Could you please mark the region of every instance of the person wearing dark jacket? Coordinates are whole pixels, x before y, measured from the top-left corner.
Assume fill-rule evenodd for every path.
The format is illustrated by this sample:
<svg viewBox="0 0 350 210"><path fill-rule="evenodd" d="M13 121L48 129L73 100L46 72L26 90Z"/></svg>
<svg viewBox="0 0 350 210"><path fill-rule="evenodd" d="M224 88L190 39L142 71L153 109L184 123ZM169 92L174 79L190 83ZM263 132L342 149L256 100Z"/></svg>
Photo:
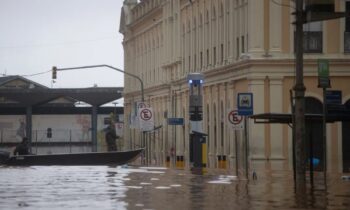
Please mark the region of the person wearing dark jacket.
<svg viewBox="0 0 350 210"><path fill-rule="evenodd" d="M27 137L23 137L21 144L17 145L14 151L14 155L26 155L30 154L29 152L28 139Z"/></svg>
<svg viewBox="0 0 350 210"><path fill-rule="evenodd" d="M116 140L118 137L115 130L112 126L108 126L108 128L106 130L105 138L107 145L107 150L110 151L115 151L117 150L116 141Z"/></svg>

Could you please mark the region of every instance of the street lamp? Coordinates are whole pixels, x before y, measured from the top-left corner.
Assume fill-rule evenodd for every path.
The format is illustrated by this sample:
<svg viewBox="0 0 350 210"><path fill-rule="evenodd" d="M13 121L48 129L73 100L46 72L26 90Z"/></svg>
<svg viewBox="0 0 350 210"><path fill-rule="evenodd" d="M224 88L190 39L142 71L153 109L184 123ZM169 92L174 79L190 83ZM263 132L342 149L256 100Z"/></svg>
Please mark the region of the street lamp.
<svg viewBox="0 0 350 210"><path fill-rule="evenodd" d="M142 79L136 75L129 73L115 67L109 65L104 64L100 65L96 65L82 66L78 67L62 68L58 68L55 66L52 67L53 75L55 78L52 79L56 79L57 75L56 77L56 72L59 71L71 70L82 69L93 68L106 67L122 73L135 78L140 82L141 90L141 101L144 102L144 88Z"/></svg>

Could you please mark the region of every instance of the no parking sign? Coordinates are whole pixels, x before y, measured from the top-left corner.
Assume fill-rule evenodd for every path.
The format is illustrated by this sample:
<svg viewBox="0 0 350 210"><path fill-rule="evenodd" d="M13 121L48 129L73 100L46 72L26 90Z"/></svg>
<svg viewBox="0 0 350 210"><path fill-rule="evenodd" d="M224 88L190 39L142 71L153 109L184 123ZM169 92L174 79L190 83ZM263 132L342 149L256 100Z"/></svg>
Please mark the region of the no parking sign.
<svg viewBox="0 0 350 210"><path fill-rule="evenodd" d="M244 117L238 114L238 110L233 110L228 113L228 120L229 122L232 126L234 130L242 130L244 127L243 118Z"/></svg>
<svg viewBox="0 0 350 210"><path fill-rule="evenodd" d="M146 131L150 131L154 129L154 119L153 112L152 108L140 108L138 114L140 125L141 130Z"/></svg>

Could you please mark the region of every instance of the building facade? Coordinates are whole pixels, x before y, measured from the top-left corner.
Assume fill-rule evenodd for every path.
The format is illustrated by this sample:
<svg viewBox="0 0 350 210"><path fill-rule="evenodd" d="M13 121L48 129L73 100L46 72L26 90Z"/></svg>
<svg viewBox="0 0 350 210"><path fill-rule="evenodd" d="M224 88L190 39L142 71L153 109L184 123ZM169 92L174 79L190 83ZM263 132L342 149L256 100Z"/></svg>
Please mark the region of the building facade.
<svg viewBox="0 0 350 210"><path fill-rule="evenodd" d="M146 0L139 2L132 0L125 0L122 12L120 31L124 36L125 71L137 75L143 80L145 101L153 108L155 124L162 125L161 133L153 145L152 159L162 164L169 158L175 161L177 156L182 156L187 167L189 159L189 133L188 86L186 78L188 74L197 72L204 75L203 94L203 130L207 135L207 166L214 168L221 167L219 158L225 156L225 168L235 168L237 150L240 150L244 139L241 131L235 131L227 118L229 112L236 109L237 93L252 92L254 99L254 114L265 113L291 113L291 91L295 83L294 27L293 22L294 2L287 0L276 1L264 0ZM342 103L349 107L350 99L349 42L350 20L344 18L326 21L304 24L304 73L306 113L322 113L323 91L318 85L317 59L328 59L330 64L331 89L342 91ZM292 169L292 129L286 124L257 124L252 120L248 119L249 154L251 167L288 170ZM327 169L332 172L348 171L350 159L349 155L350 145L349 123L345 122L327 123ZM124 104L125 119L134 118L136 105L141 99L139 81L125 75ZM314 156L323 161L322 124L306 122L306 139L313 139ZM132 119L125 123L124 139L140 143L141 133ZM335 11L349 11L350 1L335 0ZM168 117L178 117L186 119L184 126L172 126L167 124Z"/></svg>

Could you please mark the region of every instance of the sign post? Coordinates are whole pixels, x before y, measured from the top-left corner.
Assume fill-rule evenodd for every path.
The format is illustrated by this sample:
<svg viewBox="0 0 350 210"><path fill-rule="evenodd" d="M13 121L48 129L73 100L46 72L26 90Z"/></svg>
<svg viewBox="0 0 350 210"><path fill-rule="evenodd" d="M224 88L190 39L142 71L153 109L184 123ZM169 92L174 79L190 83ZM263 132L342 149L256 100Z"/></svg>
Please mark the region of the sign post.
<svg viewBox="0 0 350 210"><path fill-rule="evenodd" d="M326 104L327 98L327 90L330 86L329 73L329 61L325 59L318 59L318 80L319 82L318 87L323 89L323 123L322 121L323 129L323 141L324 155L323 153L324 159L324 181L325 187L327 186L326 182L327 166L327 142L326 135L327 137L326 128L327 102Z"/></svg>
<svg viewBox="0 0 350 210"><path fill-rule="evenodd" d="M239 152L238 147L239 147L237 134L237 130L243 130L244 128L243 120L243 116L242 116L238 114L238 109L237 111L236 109L229 112L227 118L229 123L231 124L234 131L235 137L235 162L236 174L237 178L239 175L238 171L239 167L239 162L238 158L239 156Z"/></svg>
<svg viewBox="0 0 350 210"><path fill-rule="evenodd" d="M238 114L238 110L233 110L229 112L228 116L228 120L234 130L243 130L244 126L243 120L243 116L242 116Z"/></svg>
<svg viewBox="0 0 350 210"><path fill-rule="evenodd" d="M246 116L254 115L253 114L253 94L251 93L238 93L237 98L237 100L238 114L244 116L244 137L246 141L245 142L245 157L246 165L245 163L246 169L246 178L249 179L249 142L247 126L247 121Z"/></svg>

